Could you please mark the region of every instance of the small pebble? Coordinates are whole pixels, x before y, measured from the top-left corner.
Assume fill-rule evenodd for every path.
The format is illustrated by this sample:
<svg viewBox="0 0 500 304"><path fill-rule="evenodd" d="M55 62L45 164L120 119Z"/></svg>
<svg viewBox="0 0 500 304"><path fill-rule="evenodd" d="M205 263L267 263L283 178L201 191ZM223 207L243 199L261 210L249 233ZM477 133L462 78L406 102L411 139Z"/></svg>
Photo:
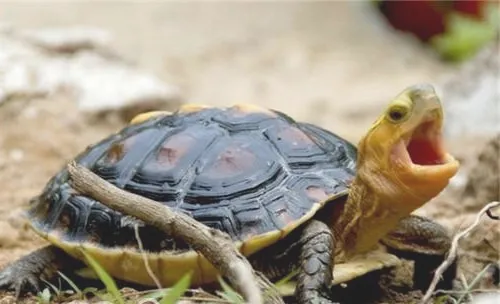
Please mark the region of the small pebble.
<svg viewBox="0 0 500 304"><path fill-rule="evenodd" d="M17 162L23 160L24 156L25 155L23 150L19 149L13 149L9 151L9 155L10 159Z"/></svg>

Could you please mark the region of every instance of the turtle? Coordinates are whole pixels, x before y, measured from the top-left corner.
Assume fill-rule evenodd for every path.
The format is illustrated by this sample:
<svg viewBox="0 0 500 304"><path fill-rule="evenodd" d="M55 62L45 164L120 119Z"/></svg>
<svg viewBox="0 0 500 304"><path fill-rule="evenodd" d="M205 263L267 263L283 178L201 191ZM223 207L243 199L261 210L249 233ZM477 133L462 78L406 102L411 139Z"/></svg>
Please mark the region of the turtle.
<svg viewBox="0 0 500 304"><path fill-rule="evenodd" d="M442 136L443 107L432 84L422 83L409 86L396 95L356 145L336 134L310 122L297 121L280 111L249 104L238 104L222 107L187 104L181 106L174 112L155 111L139 114L121 129L82 151L73 160L119 188L155 200L177 212L186 214L205 225L227 233L241 253L248 258L254 268L274 281L293 271L297 272L295 294L298 303L333 303L335 296L330 286L360 275L375 265L356 258L383 246L388 254L395 257L415 260L414 283L419 288L426 288L435 269L445 258L451 243L449 234L445 227L429 218L415 215L414 211L439 194L458 170L459 162L446 150ZM41 193L32 200L26 212L31 228L50 243L10 263L0 271L0 287L15 290L17 296L38 290L42 280L54 279L58 271L75 271L86 266L81 251L82 247L112 276L118 279L147 286L155 284L143 264L145 255L152 271L163 286L171 286L188 272L192 273L192 287L216 282L219 273L209 262L182 240L168 235L131 217L110 209L92 198L82 195L72 188L67 168L63 168L50 179ZM455 264L445 272L439 286L449 288L457 270ZM359 269L335 279L337 264L349 271L349 261L355 260ZM143 251L139 250L135 228L142 243Z"/></svg>

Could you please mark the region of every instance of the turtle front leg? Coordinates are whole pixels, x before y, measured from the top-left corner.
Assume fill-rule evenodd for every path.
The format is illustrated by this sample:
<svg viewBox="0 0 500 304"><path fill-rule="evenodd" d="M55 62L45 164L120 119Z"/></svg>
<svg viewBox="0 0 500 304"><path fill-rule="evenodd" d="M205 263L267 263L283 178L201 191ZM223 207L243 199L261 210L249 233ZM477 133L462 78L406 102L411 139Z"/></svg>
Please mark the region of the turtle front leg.
<svg viewBox="0 0 500 304"><path fill-rule="evenodd" d="M444 227L430 219L414 215L411 215L402 219L396 229L389 233L386 237L382 239L382 243L388 247L390 252L403 258L415 261L413 280L415 287L425 291L429 286L437 267L444 261L451 246L451 239L447 231ZM453 281L456 275L457 267L456 259L449 268L444 273L436 288L441 289L451 289L453 285Z"/></svg>
<svg viewBox="0 0 500 304"><path fill-rule="evenodd" d="M299 271L297 279L296 295L298 303L305 303L330 304L334 303L331 299L330 285L333 278L333 265L334 237L329 227L323 222L316 220L311 220L304 228L300 237Z"/></svg>
<svg viewBox="0 0 500 304"><path fill-rule="evenodd" d="M58 271L73 265L79 265L79 262L68 255L62 250L54 246L50 245L39 249L15 261L3 268L0 272L0 288L4 289L15 290L16 298L29 292L40 292L40 283L43 279L48 281L54 278Z"/></svg>
<svg viewBox="0 0 500 304"><path fill-rule="evenodd" d="M331 230L324 222L314 219L304 224L304 226L294 230L285 238L272 246L263 249L250 257L250 261L255 269L264 273L269 279L274 280L281 278L293 271L298 270L296 282L295 296L298 304L334 304L332 300L333 296L330 289L332 283L333 273L334 237Z"/></svg>

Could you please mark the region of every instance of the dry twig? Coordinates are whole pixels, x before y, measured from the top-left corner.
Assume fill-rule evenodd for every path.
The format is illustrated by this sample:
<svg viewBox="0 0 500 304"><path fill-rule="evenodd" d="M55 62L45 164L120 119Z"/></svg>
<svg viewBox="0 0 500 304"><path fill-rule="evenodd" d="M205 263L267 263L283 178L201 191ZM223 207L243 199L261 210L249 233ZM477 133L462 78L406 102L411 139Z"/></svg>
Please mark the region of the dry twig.
<svg viewBox="0 0 500 304"><path fill-rule="evenodd" d="M490 210L499 206L500 206L500 202L494 201L486 205L477 215L474 223L461 232L456 235L453 239L449 252L448 256L445 260L437 269L435 273L432 281L428 289L425 294L420 303L424 304L428 303L433 294L440 279L445 270L453 263L457 256L458 243L462 238L466 236L475 228L479 225L482 216Z"/></svg>
<svg viewBox="0 0 500 304"><path fill-rule="evenodd" d="M494 215L493 214L491 211L491 209L488 209L486 212L487 215L492 219L496 220L500 220L500 216Z"/></svg>
<svg viewBox="0 0 500 304"><path fill-rule="evenodd" d="M201 252L228 280L242 295L248 303L255 304L263 302L261 291L258 286L265 286L270 289L274 288L256 275L247 259L240 253L236 249L228 235L218 230L210 228L181 213L174 212L157 202L135 194L122 190L107 182L84 167L72 162L67 166L72 180L71 182L76 191L96 199L110 208L139 219L150 225L154 226L170 235L182 238L197 251ZM279 296L271 295L265 303L284 303Z"/></svg>

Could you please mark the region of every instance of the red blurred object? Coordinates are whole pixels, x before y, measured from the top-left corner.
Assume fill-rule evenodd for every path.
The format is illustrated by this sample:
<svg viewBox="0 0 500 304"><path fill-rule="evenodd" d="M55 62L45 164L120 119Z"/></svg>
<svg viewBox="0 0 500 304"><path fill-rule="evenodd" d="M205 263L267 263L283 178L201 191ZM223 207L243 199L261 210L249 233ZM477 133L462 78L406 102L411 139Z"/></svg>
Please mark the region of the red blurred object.
<svg viewBox="0 0 500 304"><path fill-rule="evenodd" d="M482 9L483 5L487 4L487 1L483 0L470 0L468 1L453 1L453 9L455 10L476 18L480 19L483 17L482 14Z"/></svg>
<svg viewBox="0 0 500 304"><path fill-rule="evenodd" d="M434 0L421 0L393 1L383 0L379 2L379 9L391 25L395 28L402 31L410 32L414 34L423 41L427 41L433 37L446 31L446 16L454 11L463 13L470 16L474 16L480 19L482 7L487 1L483 0L442 1Z"/></svg>

